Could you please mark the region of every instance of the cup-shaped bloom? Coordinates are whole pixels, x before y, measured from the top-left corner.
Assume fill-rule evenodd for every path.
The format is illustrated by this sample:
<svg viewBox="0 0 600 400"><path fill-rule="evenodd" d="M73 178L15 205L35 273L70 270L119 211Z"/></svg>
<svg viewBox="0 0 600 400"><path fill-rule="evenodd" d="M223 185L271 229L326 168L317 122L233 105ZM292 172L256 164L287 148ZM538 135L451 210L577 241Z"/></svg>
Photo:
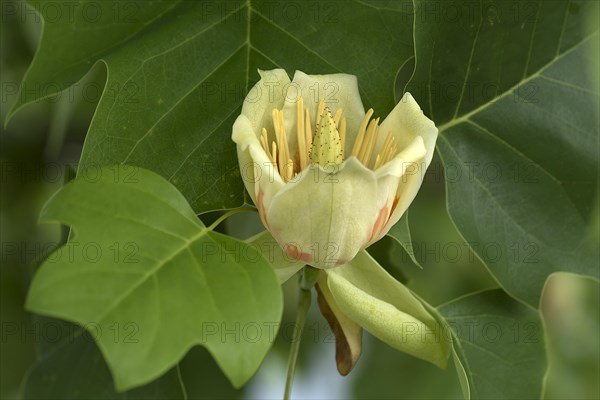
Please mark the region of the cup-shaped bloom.
<svg viewBox="0 0 600 400"><path fill-rule="evenodd" d="M347 263L361 250L378 240L399 220L418 192L426 169L432 158L438 131L433 122L426 117L412 96L407 92L389 115L380 124L380 118L374 119L372 108L365 112L355 76L346 74L308 75L297 70L291 82L284 69L260 71L261 79L251 90L244 101L241 114L234 123L232 138L236 145L243 180L265 226L289 256L311 266L324 269Z"/></svg>

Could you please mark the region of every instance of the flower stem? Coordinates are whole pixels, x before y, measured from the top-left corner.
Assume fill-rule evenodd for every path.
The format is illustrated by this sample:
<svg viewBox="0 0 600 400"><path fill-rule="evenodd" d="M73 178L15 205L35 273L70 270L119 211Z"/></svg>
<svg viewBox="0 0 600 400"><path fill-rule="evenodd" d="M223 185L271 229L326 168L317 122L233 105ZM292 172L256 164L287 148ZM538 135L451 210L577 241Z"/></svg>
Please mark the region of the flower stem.
<svg viewBox="0 0 600 400"><path fill-rule="evenodd" d="M311 304L311 291L318 276L318 270L309 266L306 266L303 271L300 283L299 300L296 319L288 362L288 366L284 396L284 400L289 400L290 398L296 363L299 351L302 334L307 315Z"/></svg>
<svg viewBox="0 0 600 400"><path fill-rule="evenodd" d="M302 269L302 275L300 279L300 289L310 291L313 287L317 281L320 275L321 270L307 265Z"/></svg>

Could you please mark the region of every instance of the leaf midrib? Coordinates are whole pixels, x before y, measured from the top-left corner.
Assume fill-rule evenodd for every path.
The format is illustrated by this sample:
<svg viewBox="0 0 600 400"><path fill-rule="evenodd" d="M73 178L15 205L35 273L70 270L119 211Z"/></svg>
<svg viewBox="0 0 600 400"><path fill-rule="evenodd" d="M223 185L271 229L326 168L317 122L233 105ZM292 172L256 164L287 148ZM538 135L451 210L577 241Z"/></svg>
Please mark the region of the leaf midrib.
<svg viewBox="0 0 600 400"><path fill-rule="evenodd" d="M499 142L504 144L516 154L532 163L540 170L550 177L563 188L565 183L542 166L508 143L493 132L473 121L471 117L488 108L494 105L497 101L514 92L515 89L521 85L536 78L543 78L542 73L556 62L560 60L577 49L599 33L595 31L584 38L581 41L562 53L556 56L541 68L526 79L518 82L501 94L495 97L479 107L460 117L452 120L444 124L439 127L439 136L448 146L457 158L462 161L461 157L457 153L452 145L443 134L452 128L463 123L467 123L472 125L488 134ZM498 206L502 213L508 217L521 231L527 235L536 236L531 234L511 217L510 213L504 210L484 184L475 176L476 182Z"/></svg>
<svg viewBox="0 0 600 400"><path fill-rule="evenodd" d="M489 100L484 104L458 118L454 118L438 127L440 135L454 126L467 121L476 114L495 104L499 100L512 93L517 88L525 83L538 77L542 77L542 73L549 68L555 63L574 51L598 34L598 30L597 30L585 37L579 42L555 57L535 72L525 79L520 80L502 93Z"/></svg>
<svg viewBox="0 0 600 400"><path fill-rule="evenodd" d="M136 290L150 278L156 275L157 272L181 253L182 252L188 250L192 244L209 233L209 229L205 227L182 244L164 258L160 260L137 281L126 291L108 306L104 312L98 316L94 320L99 322L104 320L108 315Z"/></svg>

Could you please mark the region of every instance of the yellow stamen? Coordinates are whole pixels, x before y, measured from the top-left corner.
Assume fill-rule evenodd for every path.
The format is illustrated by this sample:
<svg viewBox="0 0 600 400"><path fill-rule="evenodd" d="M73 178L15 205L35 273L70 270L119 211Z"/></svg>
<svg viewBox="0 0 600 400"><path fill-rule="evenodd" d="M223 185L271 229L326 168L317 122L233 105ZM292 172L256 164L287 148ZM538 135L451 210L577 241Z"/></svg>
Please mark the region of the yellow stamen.
<svg viewBox="0 0 600 400"><path fill-rule="evenodd" d="M267 130L263 127L261 133L260 138L260 142L265 150L265 153L267 153L267 157L269 157L269 161L271 161L275 165L275 161L269 150L269 139L267 134Z"/></svg>
<svg viewBox="0 0 600 400"><path fill-rule="evenodd" d="M385 159L388 149L392 142L394 138L391 131L389 131L387 136L376 158L374 169L380 168L378 167L382 165L382 164Z"/></svg>
<svg viewBox="0 0 600 400"><path fill-rule="evenodd" d="M286 166L286 181L287 181L291 180L293 176L294 166L294 165L291 159L288 159L288 162Z"/></svg>
<svg viewBox="0 0 600 400"><path fill-rule="evenodd" d="M378 121L379 123L379 118L378 118L375 123L374 129L370 138L368 146L365 154L365 158L364 165L368 167L371 159L375 144L376 144L377 138L379 132L379 128Z"/></svg>
<svg viewBox="0 0 600 400"><path fill-rule="evenodd" d="M272 116L273 122L276 138L277 145L279 149L279 152L277 162L278 170L279 174L283 177L283 172L281 167L283 164L284 159L283 158L283 148L279 122L279 114L277 109L272 109Z"/></svg>
<svg viewBox="0 0 600 400"><path fill-rule="evenodd" d="M337 110L333 118L334 121L337 128L339 129L339 124L340 120L343 110L342 108L341 108Z"/></svg>
<svg viewBox="0 0 600 400"><path fill-rule="evenodd" d="M261 138L260 136L261 143L266 152L268 157L271 158L270 153L268 150L268 143L267 132L265 128L262 128L261 133Z"/></svg>
<svg viewBox="0 0 600 400"><path fill-rule="evenodd" d="M376 157L376 158L375 162L374 167L373 169L375 170L380 166L381 162L381 154L378 154Z"/></svg>
<svg viewBox="0 0 600 400"><path fill-rule="evenodd" d="M358 156L360 150L364 139L365 134L365 130L370 119L373 113L373 109L369 109L366 114L361 123L357 137L354 145L352 151L352 156Z"/></svg>
<svg viewBox="0 0 600 400"><path fill-rule="evenodd" d="M397 151L397 145L395 142L390 148L388 153L387 155L387 159L385 160L385 164L386 163L392 159L395 155Z"/></svg>
<svg viewBox="0 0 600 400"><path fill-rule="evenodd" d="M390 160L395 155L396 145L393 141L392 143L388 148L386 152L386 156L384 160L386 162Z"/></svg>
<svg viewBox="0 0 600 400"><path fill-rule="evenodd" d="M364 164L365 164L366 156L370 141L375 129L377 122L376 120L371 120L369 123L368 127L364 136L364 140L362 142L361 146L360 151L358 154L358 159Z"/></svg>
<svg viewBox="0 0 600 400"><path fill-rule="evenodd" d="M284 161L289 160L290 157L286 131L285 130L283 112L282 110L279 110L278 115L279 113L279 118L280 132L282 136L283 147L284 155Z"/></svg>
<svg viewBox="0 0 600 400"><path fill-rule="evenodd" d="M306 137L306 151L307 151L311 148L312 144L312 131L310 117L310 112L308 108L306 108L305 113L305 131Z"/></svg>
<svg viewBox="0 0 600 400"><path fill-rule="evenodd" d="M273 109L272 115L275 139L269 148L269 139L267 129L261 127L260 142L269 160L273 163L284 182L288 182L299 173L312 163L323 165L331 163L340 164L345 158L347 121L343 114L343 109L338 108L333 118L323 99L318 102L314 123L315 129L313 134L310 107L305 108L303 99L299 96L296 107L296 124L297 148L291 154L285 127L283 110ZM367 167L376 170L392 159L397 151L397 141L390 130L379 149L377 145L379 132L379 118L371 120L373 109L368 109L359 127L355 141L352 146L351 155L357 157L360 162ZM314 145L319 149L313 149Z"/></svg>

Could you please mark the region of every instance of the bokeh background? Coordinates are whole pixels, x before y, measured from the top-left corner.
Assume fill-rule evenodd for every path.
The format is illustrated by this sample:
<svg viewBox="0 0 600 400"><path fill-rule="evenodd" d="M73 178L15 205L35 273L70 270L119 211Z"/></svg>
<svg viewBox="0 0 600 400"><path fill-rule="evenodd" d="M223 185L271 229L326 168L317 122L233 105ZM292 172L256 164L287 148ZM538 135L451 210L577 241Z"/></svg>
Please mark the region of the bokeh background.
<svg viewBox="0 0 600 400"><path fill-rule="evenodd" d="M106 73L103 65L95 65L71 95L39 102L23 109L2 129L0 157L1 193L0 215L1 221L0 314L2 329L0 348L0 398L13 399L24 397L60 398L60 385L70 385L69 380L54 382L38 382L35 388L26 385L36 363L42 363L44 346L53 345L39 332L45 321L25 311L23 306L29 283L40 261L63 240L64 234L58 226L42 226L37 223L37 215L42 205L68 178L76 166L88 126L102 91ZM439 398L461 398L460 388L452 367L445 371L394 350L365 333L363 355L354 371L348 377L340 377L336 371L334 357L335 345L325 320L319 313L314 299L302 344L293 394L293 398ZM445 206L444 172L439 160L434 159L418 197L410 208L409 217L416 255L423 268L419 269L407 259L401 248L391 240L383 240L370 250L392 274L433 305L439 305L465 294L498 286L496 282L468 248L448 217ZM549 363L545 386L545 397L567 399L600 398L599 289L597 282L567 274L556 274L547 284L542 303ZM243 390L234 391L205 350L194 348L181 363L190 398L280 398L283 392L290 335L290 329L295 313L297 289L296 278L284 285L286 304L283 327L277 340L259 372ZM42 30L42 22L35 14L17 15L5 13L7 1L2 6L0 63L2 92L1 115L2 122L15 99L18 86L34 54ZM89 342L76 358L64 359L63 368L86 368L89 381L89 393L79 393L78 398L89 398L97 387L98 398L110 398L109 392L102 392L107 378L107 367ZM262 229L256 215L240 214L230 219L220 228L235 236L246 238ZM598 208L589 228L598 236ZM215 215L204 215L207 222Z"/></svg>

